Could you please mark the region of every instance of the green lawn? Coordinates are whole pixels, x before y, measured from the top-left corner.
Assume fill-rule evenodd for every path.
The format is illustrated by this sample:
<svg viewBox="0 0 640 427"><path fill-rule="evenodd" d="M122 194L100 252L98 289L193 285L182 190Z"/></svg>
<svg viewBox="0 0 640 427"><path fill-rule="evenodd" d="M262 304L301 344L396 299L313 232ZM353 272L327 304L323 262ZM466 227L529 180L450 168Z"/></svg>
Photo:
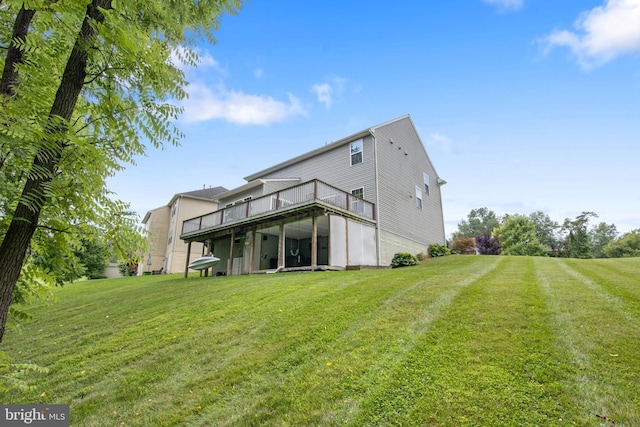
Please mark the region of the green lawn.
<svg viewBox="0 0 640 427"><path fill-rule="evenodd" d="M34 320L19 333L9 331L1 347L17 360L49 367L49 374L33 374L30 381L38 387L32 392L13 391L2 403L70 403L72 426L158 426L181 425L208 426L394 426L640 426L640 259L584 260L520 257L451 256L396 270L300 273L208 278L169 276L150 276L75 283L57 290L57 304L32 310Z"/></svg>

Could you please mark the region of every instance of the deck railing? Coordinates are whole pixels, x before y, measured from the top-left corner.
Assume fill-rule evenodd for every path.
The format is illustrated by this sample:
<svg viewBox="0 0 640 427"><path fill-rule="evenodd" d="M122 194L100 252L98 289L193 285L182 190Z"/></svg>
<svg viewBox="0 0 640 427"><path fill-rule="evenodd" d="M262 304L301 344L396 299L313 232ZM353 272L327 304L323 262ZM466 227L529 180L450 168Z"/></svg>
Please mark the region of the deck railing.
<svg viewBox="0 0 640 427"><path fill-rule="evenodd" d="M374 219L374 204L323 182L318 180L313 180L254 199L221 209L211 213L187 220L183 222L182 234L185 234L245 219L298 205L303 205L318 201L329 204L369 219Z"/></svg>

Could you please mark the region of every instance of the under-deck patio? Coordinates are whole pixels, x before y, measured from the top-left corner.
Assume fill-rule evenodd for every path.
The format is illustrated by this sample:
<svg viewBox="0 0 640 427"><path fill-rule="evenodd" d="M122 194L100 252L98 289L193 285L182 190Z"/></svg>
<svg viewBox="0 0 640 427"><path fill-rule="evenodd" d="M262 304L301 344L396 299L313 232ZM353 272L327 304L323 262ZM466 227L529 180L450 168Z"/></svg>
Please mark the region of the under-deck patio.
<svg viewBox="0 0 640 427"><path fill-rule="evenodd" d="M301 268L312 269L331 269L331 252L335 258L348 253L348 249L331 251L329 224L334 223L334 235L348 244L347 236L350 222L352 231L365 226L373 231L375 225L374 204L318 180L314 180L230 206L211 213L187 220L183 224L181 239L187 242L204 242L208 250L225 259L224 274L233 274L281 271ZM341 234L335 234L343 225L346 230Z"/></svg>

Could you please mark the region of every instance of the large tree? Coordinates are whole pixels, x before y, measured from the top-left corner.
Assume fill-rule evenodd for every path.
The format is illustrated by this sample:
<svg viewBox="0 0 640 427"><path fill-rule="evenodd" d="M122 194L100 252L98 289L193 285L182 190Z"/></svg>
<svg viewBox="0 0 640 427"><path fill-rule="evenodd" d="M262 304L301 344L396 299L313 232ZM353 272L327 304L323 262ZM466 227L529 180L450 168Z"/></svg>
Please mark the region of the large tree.
<svg viewBox="0 0 640 427"><path fill-rule="evenodd" d="M611 242L615 240L618 235L617 227L613 224L607 224L604 222L600 222L589 231L589 237L591 244L592 257L597 258L604 258L607 256L604 251L604 248Z"/></svg>
<svg viewBox="0 0 640 427"><path fill-rule="evenodd" d="M558 256L558 252L561 246L561 240L558 235L558 232L560 228L559 224L551 219L549 215L541 211L536 211L528 215L528 218L534 223L536 230L536 235L541 244L546 247L549 255L554 256Z"/></svg>
<svg viewBox="0 0 640 427"><path fill-rule="evenodd" d="M574 219L566 218L561 229L564 236L563 249L563 256L571 258L592 258L592 248L589 236L588 229L590 218L598 218L597 214L593 212L583 212Z"/></svg>
<svg viewBox="0 0 640 427"><path fill-rule="evenodd" d="M494 230L493 237L498 238L502 246L502 255L508 255L542 256L547 254L547 249L539 242L536 232L536 227L532 220L522 215L512 215L506 217L501 226Z"/></svg>
<svg viewBox="0 0 640 427"><path fill-rule="evenodd" d="M635 229L623 235L623 236L608 243L604 248L604 252L606 256L611 258L626 257L640 257L640 229Z"/></svg>
<svg viewBox="0 0 640 427"><path fill-rule="evenodd" d="M483 206L482 208L472 209L468 215L467 220L463 219L459 222L457 231L453 233L453 238L456 239L463 237L468 237L473 238L484 233L492 233L493 229L500 225L500 218L495 213L495 212Z"/></svg>
<svg viewBox="0 0 640 427"><path fill-rule="evenodd" d="M240 6L240 0L149 0L142 2L118 0L32 0L28 2L0 0L0 65L2 73L0 87L0 342L3 336L16 283L32 265L30 255L54 245L58 249L70 242L78 242L84 228L95 227L120 251L132 251L140 240L136 230L136 223L125 203L113 200L104 181L149 146L157 147L177 142L181 135L171 124L180 112L174 102L185 97L185 81L178 62L196 65L197 57L191 49L203 37L212 42L221 14L235 12Z"/></svg>

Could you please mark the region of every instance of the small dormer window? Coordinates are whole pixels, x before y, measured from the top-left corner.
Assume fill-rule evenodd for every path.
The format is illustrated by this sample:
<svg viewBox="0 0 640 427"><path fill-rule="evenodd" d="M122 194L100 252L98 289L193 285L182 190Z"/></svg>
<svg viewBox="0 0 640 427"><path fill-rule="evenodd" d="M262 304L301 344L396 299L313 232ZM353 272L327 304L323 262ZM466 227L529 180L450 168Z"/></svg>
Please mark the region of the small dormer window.
<svg viewBox="0 0 640 427"><path fill-rule="evenodd" d="M350 144L350 157L352 166L363 162L363 152L362 139L355 141Z"/></svg>

